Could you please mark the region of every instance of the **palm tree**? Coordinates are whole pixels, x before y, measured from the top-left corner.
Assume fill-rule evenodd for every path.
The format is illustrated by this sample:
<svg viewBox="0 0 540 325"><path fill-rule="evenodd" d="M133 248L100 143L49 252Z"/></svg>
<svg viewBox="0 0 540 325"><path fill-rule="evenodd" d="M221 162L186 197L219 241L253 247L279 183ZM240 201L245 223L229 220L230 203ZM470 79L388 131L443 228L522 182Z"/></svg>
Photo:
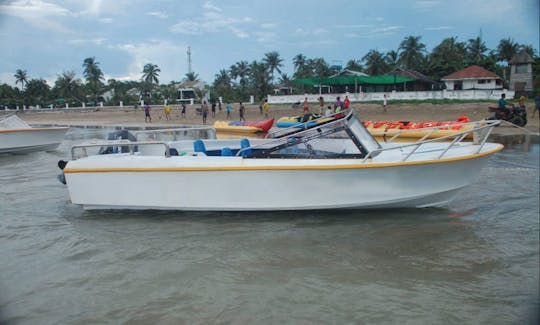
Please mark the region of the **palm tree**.
<svg viewBox="0 0 540 325"><path fill-rule="evenodd" d="M213 87L218 96L221 96L226 98L230 98L232 94L231 79L230 75L229 74L226 69L221 69L218 74L215 75L215 78L213 83Z"/></svg>
<svg viewBox="0 0 540 325"><path fill-rule="evenodd" d="M79 96L81 95L81 80L77 78L74 71L67 71L58 76L55 82L54 91L58 97L66 99L74 99L80 102Z"/></svg>
<svg viewBox="0 0 540 325"><path fill-rule="evenodd" d="M424 54L426 51L426 45L420 42L421 36L408 36L401 42L398 50L400 51L399 62L403 67L414 70L421 70L422 66L424 62Z"/></svg>
<svg viewBox="0 0 540 325"><path fill-rule="evenodd" d="M103 86L102 80L104 80L103 73L99 67L99 62L96 62L95 57L89 57L84 60L83 65L84 70L83 74L86 80L86 85L88 89L93 96L93 98L97 103L97 98Z"/></svg>
<svg viewBox="0 0 540 325"><path fill-rule="evenodd" d="M513 56L517 53L520 47L518 43L514 42L512 38L505 38L507 39L502 39L499 43L497 47L497 56L500 61L504 61L506 62L510 61Z"/></svg>
<svg viewBox="0 0 540 325"><path fill-rule="evenodd" d="M282 61L284 60L279 57L279 53L277 51L273 51L265 54L265 58L263 58L263 61L267 66L270 73L270 79L273 83L274 77L274 70L281 74L281 69L279 69L283 66Z"/></svg>
<svg viewBox="0 0 540 325"><path fill-rule="evenodd" d="M43 105L49 96L50 88L44 79L31 79L27 84L25 92L30 105L34 105L38 104Z"/></svg>
<svg viewBox="0 0 540 325"><path fill-rule="evenodd" d="M303 67L306 63L307 59L304 55L300 54L298 54L293 58L293 62L295 71L297 71Z"/></svg>
<svg viewBox="0 0 540 325"><path fill-rule="evenodd" d="M473 39L469 39L467 45L468 58L471 64L480 64L486 57L485 53L488 49L485 44L480 37L478 37Z"/></svg>
<svg viewBox="0 0 540 325"><path fill-rule="evenodd" d="M185 74L185 76L184 80L187 81L197 81L199 77L198 74L197 74L193 72L189 72Z"/></svg>
<svg viewBox="0 0 540 325"><path fill-rule="evenodd" d="M269 75L269 71L268 67L265 63L261 62L253 61L249 67L249 74L250 84L257 98L261 98L265 97L268 93L270 88L270 84L271 76Z"/></svg>
<svg viewBox="0 0 540 325"><path fill-rule="evenodd" d="M376 50L371 50L361 59L365 64L366 69L365 70L367 74L374 75L380 75L388 71L388 67L386 63L384 55L380 52Z"/></svg>
<svg viewBox="0 0 540 325"><path fill-rule="evenodd" d="M505 38L507 39L502 39L499 43L497 47L497 59L506 63L507 67L503 71L503 78L506 82L509 76L509 68L508 63L514 55L518 52L519 48L519 44L515 42L510 38Z"/></svg>
<svg viewBox="0 0 540 325"><path fill-rule="evenodd" d="M346 69L354 71L363 71L363 69L361 63L357 60L349 60L346 65L345 69Z"/></svg>
<svg viewBox="0 0 540 325"><path fill-rule="evenodd" d="M159 80L158 78L160 70L157 65L151 63L147 63L143 68L141 79L143 81L142 88L142 92L144 96L151 97L152 91L155 85L159 85Z"/></svg>
<svg viewBox="0 0 540 325"><path fill-rule="evenodd" d="M239 83L241 87L241 96L245 96L246 94L246 90L248 83L248 78L251 71L249 70L251 69L249 63L246 61L242 61L238 62L234 65L230 67L230 69L229 73L231 77L231 79L235 80L235 79L239 78Z"/></svg>
<svg viewBox="0 0 540 325"><path fill-rule="evenodd" d="M399 66L398 61L399 63L399 55L397 51L393 50L387 52L384 58L386 62L386 63L390 69L394 69L398 67Z"/></svg>
<svg viewBox="0 0 540 325"><path fill-rule="evenodd" d="M308 60L308 65L313 72L314 76L317 78L323 78L332 75L332 71L330 68L329 64L322 58L317 58L312 60Z"/></svg>
<svg viewBox="0 0 540 325"><path fill-rule="evenodd" d="M147 63L143 68L141 80L151 85L155 84L159 84L159 80L158 78L160 71L159 67L156 65L151 63Z"/></svg>
<svg viewBox="0 0 540 325"><path fill-rule="evenodd" d="M433 49L432 53L428 56L429 62L429 73L436 79L464 68L465 62L464 58L467 56L466 44L462 42L458 42L456 37L450 37L445 39Z"/></svg>
<svg viewBox="0 0 540 325"><path fill-rule="evenodd" d="M520 48L526 52L533 58L535 58L536 57L535 52L535 50L533 46L531 45L521 45Z"/></svg>
<svg viewBox="0 0 540 325"><path fill-rule="evenodd" d="M17 69L15 75L14 73L15 80L16 78L15 84L21 83L21 91L23 91L25 87L25 86L28 82L28 78L27 71L25 70Z"/></svg>

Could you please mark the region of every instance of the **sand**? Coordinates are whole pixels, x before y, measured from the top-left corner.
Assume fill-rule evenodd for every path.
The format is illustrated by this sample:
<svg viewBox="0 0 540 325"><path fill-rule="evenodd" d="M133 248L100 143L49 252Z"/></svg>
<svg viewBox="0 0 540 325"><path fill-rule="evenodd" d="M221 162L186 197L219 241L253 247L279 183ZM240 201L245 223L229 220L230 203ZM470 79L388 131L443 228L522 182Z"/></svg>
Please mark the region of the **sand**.
<svg viewBox="0 0 540 325"><path fill-rule="evenodd" d="M452 121L463 115L468 116L471 121L484 119L493 115L487 110L490 103L484 102L476 103L444 104L423 103L419 104L388 104L385 113L381 104L374 104L352 103L351 105L361 120L366 121L402 120L407 121ZM27 111L19 115L30 124L50 124L75 126L80 125L145 125L144 114L140 107L136 110L132 107L104 108L98 110L90 109L83 110ZM153 106L151 112L152 124L168 126L185 125L202 125L202 117L196 113L196 105L187 106L186 118L181 118L179 105L174 105L170 120L166 120L163 106ZM302 114L302 108L294 108L290 105L270 105L269 117L274 117L276 120L284 116L295 116ZM259 105L246 105L246 120L251 121L264 120L265 116L259 112ZM539 113L532 119L533 105L529 105L528 110L529 122L524 128L530 132L539 133ZM225 106L224 104L221 112L216 108L216 117L209 113L207 124L212 126L215 120L226 120ZM528 133L525 130L509 126L502 126L495 129L495 133ZM233 104L232 120L239 120L238 104ZM312 110L319 111L318 105L314 104Z"/></svg>

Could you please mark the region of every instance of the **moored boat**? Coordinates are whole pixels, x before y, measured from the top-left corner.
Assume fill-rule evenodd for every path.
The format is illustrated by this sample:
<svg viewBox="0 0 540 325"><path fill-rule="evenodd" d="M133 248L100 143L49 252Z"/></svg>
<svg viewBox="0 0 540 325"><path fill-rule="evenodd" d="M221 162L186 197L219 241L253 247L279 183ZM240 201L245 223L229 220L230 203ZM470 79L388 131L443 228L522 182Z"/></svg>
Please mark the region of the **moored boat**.
<svg viewBox="0 0 540 325"><path fill-rule="evenodd" d="M70 127L32 127L15 115L11 115L0 119L0 154L5 153L26 153L38 151L48 151L56 149L62 141Z"/></svg>
<svg viewBox="0 0 540 325"><path fill-rule="evenodd" d="M88 209L148 209L221 211L377 208L405 208L437 207L447 205L458 192L473 183L491 155L502 149L502 145L485 141L498 120L474 124L475 141L463 142L465 131L441 138L403 143L379 143L351 111L346 115L308 128L283 128L267 135L266 139L227 139L132 142L107 142L99 144L82 144L73 146L71 160L61 164L72 203ZM101 155L85 155L90 146L128 146L130 151Z"/></svg>
<svg viewBox="0 0 540 325"><path fill-rule="evenodd" d="M214 128L219 132L249 133L263 132L267 132L272 127L274 123L274 118L264 120L260 121L249 121L245 122L241 121L214 121Z"/></svg>

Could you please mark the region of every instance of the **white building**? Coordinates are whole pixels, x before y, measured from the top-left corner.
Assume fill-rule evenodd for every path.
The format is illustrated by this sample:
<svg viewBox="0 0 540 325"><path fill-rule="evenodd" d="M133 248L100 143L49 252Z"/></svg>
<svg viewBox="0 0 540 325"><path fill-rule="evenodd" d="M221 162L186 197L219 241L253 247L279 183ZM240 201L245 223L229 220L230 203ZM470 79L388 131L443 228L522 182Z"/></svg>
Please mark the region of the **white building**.
<svg viewBox="0 0 540 325"><path fill-rule="evenodd" d="M451 74L440 79L446 84L446 90L471 90L475 89L494 90L503 88L502 79L497 75L479 66L473 65Z"/></svg>

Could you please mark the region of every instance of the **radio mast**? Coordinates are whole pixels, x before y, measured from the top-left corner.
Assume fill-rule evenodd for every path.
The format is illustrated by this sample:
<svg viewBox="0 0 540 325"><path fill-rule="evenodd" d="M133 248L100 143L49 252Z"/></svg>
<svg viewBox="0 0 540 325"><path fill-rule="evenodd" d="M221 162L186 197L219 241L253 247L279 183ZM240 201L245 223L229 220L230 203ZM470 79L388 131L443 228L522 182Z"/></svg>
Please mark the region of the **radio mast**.
<svg viewBox="0 0 540 325"><path fill-rule="evenodd" d="M192 72L191 55L191 50L189 45L187 49L188 61L188 73L191 74Z"/></svg>

